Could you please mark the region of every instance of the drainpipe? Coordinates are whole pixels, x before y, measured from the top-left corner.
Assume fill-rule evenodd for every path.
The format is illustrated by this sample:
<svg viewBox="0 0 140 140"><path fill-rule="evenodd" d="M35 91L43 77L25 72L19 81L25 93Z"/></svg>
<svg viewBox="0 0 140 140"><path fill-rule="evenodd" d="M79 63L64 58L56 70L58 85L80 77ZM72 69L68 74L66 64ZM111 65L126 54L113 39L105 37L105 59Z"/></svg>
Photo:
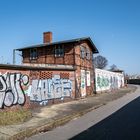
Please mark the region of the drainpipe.
<svg viewBox="0 0 140 140"><path fill-rule="evenodd" d="M16 62L15 59L15 52L16 50L14 48L13 53L13 64L14 66Z"/></svg>
<svg viewBox="0 0 140 140"><path fill-rule="evenodd" d="M94 80L93 78L94 82L94 93L96 94L97 93L96 90L96 76L95 78L96 74L95 76L95 71L94 58L94 54L93 56L93 76Z"/></svg>

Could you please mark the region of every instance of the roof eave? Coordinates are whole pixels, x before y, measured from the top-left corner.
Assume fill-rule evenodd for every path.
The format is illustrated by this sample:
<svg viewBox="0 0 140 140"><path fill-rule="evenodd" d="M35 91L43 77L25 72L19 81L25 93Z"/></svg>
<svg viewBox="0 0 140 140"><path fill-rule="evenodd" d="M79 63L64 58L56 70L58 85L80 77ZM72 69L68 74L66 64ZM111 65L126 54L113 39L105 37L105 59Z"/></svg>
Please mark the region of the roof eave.
<svg viewBox="0 0 140 140"><path fill-rule="evenodd" d="M14 50L21 51L27 49L36 48L48 46L60 44L72 43L76 42L85 41L83 40L87 41L85 40L89 41L90 45L91 43L93 53L99 53L98 49L96 47L90 37L86 37L82 38L72 39L70 40L62 41L50 43L49 44L47 43L36 45L31 46L17 49Z"/></svg>
<svg viewBox="0 0 140 140"><path fill-rule="evenodd" d="M95 45L89 36L87 39L90 43L91 44L93 53L99 53L99 52Z"/></svg>

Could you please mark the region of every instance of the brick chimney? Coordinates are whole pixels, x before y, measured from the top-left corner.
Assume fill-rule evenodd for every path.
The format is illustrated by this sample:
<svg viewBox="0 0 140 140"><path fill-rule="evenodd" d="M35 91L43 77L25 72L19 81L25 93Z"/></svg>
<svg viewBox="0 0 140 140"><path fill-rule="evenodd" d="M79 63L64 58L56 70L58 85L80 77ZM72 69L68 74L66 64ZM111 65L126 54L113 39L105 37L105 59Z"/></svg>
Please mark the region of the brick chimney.
<svg viewBox="0 0 140 140"><path fill-rule="evenodd" d="M43 35L43 43L51 43L52 41L52 32L44 32Z"/></svg>

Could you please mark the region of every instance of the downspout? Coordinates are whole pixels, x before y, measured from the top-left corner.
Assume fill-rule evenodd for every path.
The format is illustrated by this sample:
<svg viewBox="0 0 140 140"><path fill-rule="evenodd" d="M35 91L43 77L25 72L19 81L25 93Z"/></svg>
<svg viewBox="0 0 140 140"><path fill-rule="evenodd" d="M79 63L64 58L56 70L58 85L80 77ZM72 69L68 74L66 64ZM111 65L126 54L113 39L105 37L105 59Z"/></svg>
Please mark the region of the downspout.
<svg viewBox="0 0 140 140"><path fill-rule="evenodd" d="M94 58L94 54L93 56L93 76L94 80L93 78L94 84L94 91L93 89L94 94L97 94L96 89L96 79L95 75L96 77L95 71Z"/></svg>
<svg viewBox="0 0 140 140"><path fill-rule="evenodd" d="M16 64L15 55L16 50L14 48L13 53L13 65L15 65Z"/></svg>
<svg viewBox="0 0 140 140"><path fill-rule="evenodd" d="M75 57L75 44L71 44L74 46L73 49L74 62L74 66L76 69L75 68L74 73L75 79L74 77L75 81L75 100L77 97L77 87L76 83L77 85L76 72L77 69L75 61L76 60Z"/></svg>

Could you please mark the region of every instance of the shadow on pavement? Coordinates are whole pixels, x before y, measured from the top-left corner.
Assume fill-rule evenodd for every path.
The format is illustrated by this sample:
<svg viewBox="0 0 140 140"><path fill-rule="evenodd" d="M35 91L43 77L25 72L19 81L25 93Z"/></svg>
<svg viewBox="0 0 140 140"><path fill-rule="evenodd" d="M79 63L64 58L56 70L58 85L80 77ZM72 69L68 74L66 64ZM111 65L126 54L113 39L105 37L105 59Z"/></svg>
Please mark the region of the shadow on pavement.
<svg viewBox="0 0 140 140"><path fill-rule="evenodd" d="M72 140L110 140L140 140L140 97L139 97L128 104L110 116L100 122L74 137L69 140Z"/></svg>

